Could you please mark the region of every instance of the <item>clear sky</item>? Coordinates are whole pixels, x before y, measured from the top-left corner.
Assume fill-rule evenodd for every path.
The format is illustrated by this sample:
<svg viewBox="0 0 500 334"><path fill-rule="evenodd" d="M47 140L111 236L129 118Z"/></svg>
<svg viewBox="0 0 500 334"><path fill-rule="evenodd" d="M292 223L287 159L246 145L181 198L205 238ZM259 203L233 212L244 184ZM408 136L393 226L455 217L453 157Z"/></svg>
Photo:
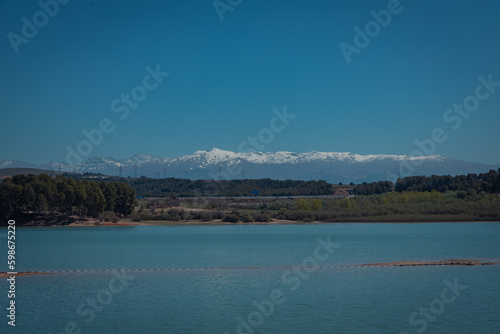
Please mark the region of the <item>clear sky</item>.
<svg viewBox="0 0 500 334"><path fill-rule="evenodd" d="M104 118L112 122L103 126L110 132L94 138L97 143L85 157L100 155L124 158L140 153L170 157L216 148L235 151L248 136L266 135L274 116L273 108L296 115L284 128L275 121L273 140L265 143L263 151L328 151L367 154L409 154L418 148L414 141L429 139L434 128L442 128L447 138L435 144L434 153L462 160L500 164L500 87L479 87L480 100L475 97L479 75L500 83L500 1L424 0L378 1L220 0L220 17L211 0L169 1L133 1L73 0L55 7L54 0L42 0L53 17L42 13L40 4L33 0L0 0L0 104L1 108L0 159L12 159L36 163L65 160L68 146L76 149L78 143L86 139L82 131L96 129ZM354 27L371 29L369 43L358 37L357 51L346 58L340 44L356 46ZM121 99L122 94L130 95L132 91L142 100L130 108ZM455 104L461 104L469 102L470 113L445 112ZM147 66L170 74L159 78L159 85L148 73ZM379 12L390 7L391 20L381 13L377 24L371 11Z"/></svg>

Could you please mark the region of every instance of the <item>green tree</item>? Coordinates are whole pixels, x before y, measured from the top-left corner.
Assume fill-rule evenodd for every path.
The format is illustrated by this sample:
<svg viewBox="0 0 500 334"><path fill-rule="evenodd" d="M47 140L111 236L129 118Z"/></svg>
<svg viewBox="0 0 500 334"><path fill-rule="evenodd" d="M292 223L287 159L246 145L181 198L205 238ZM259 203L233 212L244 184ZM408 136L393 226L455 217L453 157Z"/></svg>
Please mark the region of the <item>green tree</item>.
<svg viewBox="0 0 500 334"><path fill-rule="evenodd" d="M45 213L49 210L48 203L48 202L44 194L41 194L37 197L35 205L35 210L40 213Z"/></svg>
<svg viewBox="0 0 500 334"><path fill-rule="evenodd" d="M85 185L87 196L84 202L85 212L86 210L86 215L97 218L99 214L103 212L106 202L102 191L96 182L85 181Z"/></svg>
<svg viewBox="0 0 500 334"><path fill-rule="evenodd" d="M25 184L23 188L22 196L22 200L24 211L27 212L34 211L35 209L36 194L31 184Z"/></svg>
<svg viewBox="0 0 500 334"><path fill-rule="evenodd" d="M307 211L312 209L308 200L304 198L298 198L294 200L294 206L296 210L305 210Z"/></svg>
<svg viewBox="0 0 500 334"><path fill-rule="evenodd" d="M312 202L312 210L317 211L322 209L322 201L319 199L313 199Z"/></svg>
<svg viewBox="0 0 500 334"><path fill-rule="evenodd" d="M0 185L0 215L4 217L8 217L16 213L20 213L21 209L20 197L22 193L22 187L19 185L13 183L11 179L7 179Z"/></svg>

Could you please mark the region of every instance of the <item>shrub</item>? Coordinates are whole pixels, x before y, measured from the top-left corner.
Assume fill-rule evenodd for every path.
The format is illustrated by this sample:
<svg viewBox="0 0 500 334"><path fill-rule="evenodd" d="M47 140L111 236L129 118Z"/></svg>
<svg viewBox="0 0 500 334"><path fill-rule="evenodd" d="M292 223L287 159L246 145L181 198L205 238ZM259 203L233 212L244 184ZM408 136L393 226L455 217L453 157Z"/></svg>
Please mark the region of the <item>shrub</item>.
<svg viewBox="0 0 500 334"><path fill-rule="evenodd" d="M310 204L308 200L304 198L296 198L294 202L294 206L296 210L310 210L311 208Z"/></svg>
<svg viewBox="0 0 500 334"><path fill-rule="evenodd" d="M132 221L137 222L143 221L142 220L142 219L139 215L135 214L133 215L132 216Z"/></svg>
<svg viewBox="0 0 500 334"><path fill-rule="evenodd" d="M309 216L305 216L305 217L301 219L301 221L306 222L310 222L314 221L313 217Z"/></svg>
<svg viewBox="0 0 500 334"><path fill-rule="evenodd" d="M202 221L211 221L213 217L211 212L203 211L201 212L200 212L199 216Z"/></svg>
<svg viewBox="0 0 500 334"><path fill-rule="evenodd" d="M241 214L240 215L240 219L245 223L254 222L254 218L248 213L243 213Z"/></svg>
<svg viewBox="0 0 500 334"><path fill-rule="evenodd" d="M322 201L319 199L313 199L312 202L312 210L316 210L315 211L323 209L322 208Z"/></svg>
<svg viewBox="0 0 500 334"><path fill-rule="evenodd" d="M144 213L142 213L138 216L143 220L156 220L158 219L157 216L155 216L150 214Z"/></svg>
<svg viewBox="0 0 500 334"><path fill-rule="evenodd" d="M105 221L106 222L113 221L111 222L115 223L119 221L119 217L116 216L115 212L111 211L106 211L100 214L99 215L99 221L101 222Z"/></svg>
<svg viewBox="0 0 500 334"><path fill-rule="evenodd" d="M223 219L224 223L225 222L237 223L240 219L238 215L231 213L233 214L226 215Z"/></svg>
<svg viewBox="0 0 500 334"><path fill-rule="evenodd" d="M280 208L277 214L276 214L275 218L280 219L287 219L289 212L289 210L285 208Z"/></svg>
<svg viewBox="0 0 500 334"><path fill-rule="evenodd" d="M252 218L257 222L270 222L272 219L270 215L266 213L262 213L258 212L252 214Z"/></svg>
<svg viewBox="0 0 500 334"><path fill-rule="evenodd" d="M214 211L216 212L212 212L212 215L213 219L222 219L224 217L224 213L221 211Z"/></svg>
<svg viewBox="0 0 500 334"><path fill-rule="evenodd" d="M174 209L170 209L168 212L168 219L175 221L177 221L181 220L184 212L184 210Z"/></svg>

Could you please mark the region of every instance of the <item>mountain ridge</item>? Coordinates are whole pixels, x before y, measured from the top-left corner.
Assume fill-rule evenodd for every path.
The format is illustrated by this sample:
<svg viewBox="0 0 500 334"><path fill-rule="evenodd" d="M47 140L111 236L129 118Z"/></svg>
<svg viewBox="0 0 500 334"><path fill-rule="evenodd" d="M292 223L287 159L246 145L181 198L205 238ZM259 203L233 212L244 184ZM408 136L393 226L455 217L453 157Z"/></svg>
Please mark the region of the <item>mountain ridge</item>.
<svg viewBox="0 0 500 334"><path fill-rule="evenodd" d="M59 171L92 172L114 175L130 176L179 177L194 179L216 179L220 177L225 179L256 178L295 179L299 180L322 179L331 182L369 182L414 175L451 175L486 172L499 166L456 160L439 155L421 156L375 154L364 155L348 152L325 152L315 151L300 153L287 151L267 152L234 152L213 148L209 151L199 150L189 155L174 157L161 157L140 153L126 159L116 159L112 157L94 156L81 163L50 162L43 164L33 164L12 160L0 160L0 168L41 168Z"/></svg>

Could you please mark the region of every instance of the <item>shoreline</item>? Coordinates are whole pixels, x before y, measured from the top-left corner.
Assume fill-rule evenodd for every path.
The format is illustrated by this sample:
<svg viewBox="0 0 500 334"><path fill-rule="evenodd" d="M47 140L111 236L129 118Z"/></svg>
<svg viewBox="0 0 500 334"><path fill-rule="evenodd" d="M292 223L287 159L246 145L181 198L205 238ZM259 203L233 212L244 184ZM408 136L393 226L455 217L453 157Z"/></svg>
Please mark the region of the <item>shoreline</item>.
<svg viewBox="0 0 500 334"><path fill-rule="evenodd" d="M120 221L115 223L111 222L102 222L91 220L87 221L81 222L74 222L66 225L52 224L47 225L35 224L30 224L18 225L19 228L28 227L108 227L145 226L218 226L231 225L235 226L254 225L308 225L331 224L417 224L456 223L500 223L500 221L479 221L475 220L467 221L405 221L401 222L381 221L346 221L332 222L318 221L306 222L287 220L274 220L270 222L250 222L246 223L240 222L237 223L225 222L218 220L204 222L198 221L164 221L160 220L156 221L132 222L126 221Z"/></svg>
<svg viewBox="0 0 500 334"><path fill-rule="evenodd" d="M330 224L423 224L446 223L496 223L500 222L499 220L490 220L470 219L454 219L455 217L438 217L434 220L421 220L418 216L413 219L410 217L400 217L402 220L397 220L393 217L375 217L371 216L363 217L354 217L358 220L328 221L302 221L298 220L274 219L268 222L260 222L256 221L250 222L236 222L222 221L222 219L202 220L198 219L186 220L165 220L147 219L139 221L133 221L131 217L122 218L116 222L108 221L101 221L97 218L80 217L75 215L50 215L46 216L36 215L27 215L23 216L8 217L9 220L16 220L16 227L88 227L113 226L117 227L138 226L200 226L245 225L307 225ZM7 226L7 219L0 222L1 226Z"/></svg>

